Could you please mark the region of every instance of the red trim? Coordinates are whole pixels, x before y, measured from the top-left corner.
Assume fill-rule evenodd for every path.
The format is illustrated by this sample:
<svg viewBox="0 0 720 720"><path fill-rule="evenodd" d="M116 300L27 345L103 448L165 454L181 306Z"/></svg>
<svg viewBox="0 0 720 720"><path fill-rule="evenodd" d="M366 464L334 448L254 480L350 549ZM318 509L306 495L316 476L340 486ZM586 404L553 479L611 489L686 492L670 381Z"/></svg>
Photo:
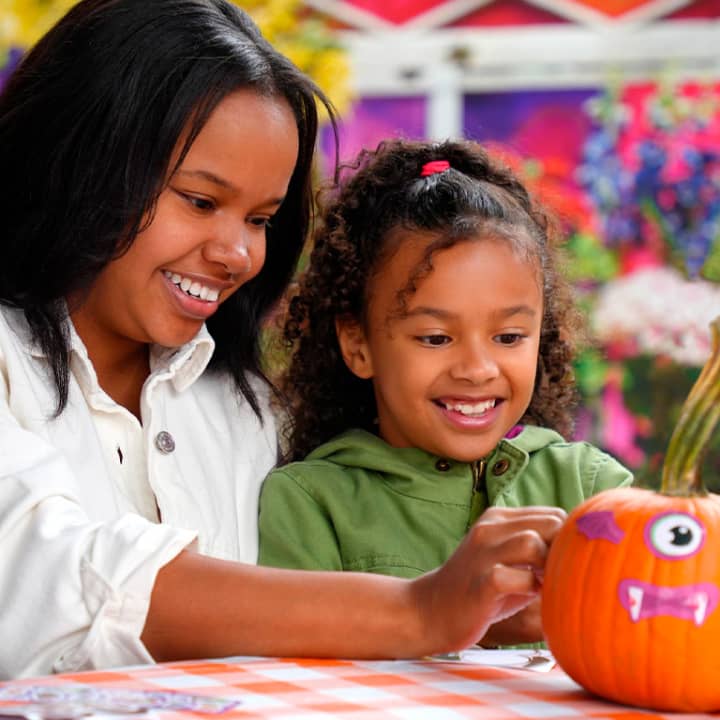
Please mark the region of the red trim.
<svg viewBox="0 0 720 720"><path fill-rule="evenodd" d="M630 11L646 5L651 4L654 0L570 0L581 6L589 7L612 17L618 17Z"/></svg>
<svg viewBox="0 0 720 720"><path fill-rule="evenodd" d="M498 26L496 27L507 26L553 24L569 23L564 16L554 14L541 8L534 6L520 0L498 0L488 5L483 7L452 23L447 27Z"/></svg>
<svg viewBox="0 0 720 720"><path fill-rule="evenodd" d="M667 19L679 19L714 18L720 17L720 0L699 0L667 16Z"/></svg>
<svg viewBox="0 0 720 720"><path fill-rule="evenodd" d="M463 17L448 23L447 27L460 27L538 25L554 23L573 23L562 10L553 12L534 5L527 0L495 0L469 12ZM395 25L402 25L425 13L447 4L452 4L452 0L335 0L339 6L346 5L364 11ZM610 17L618 18L631 11L654 4L655 0L568 0L580 7L591 8ZM664 19L720 18L720 0L699 0L668 15ZM345 27L344 23L340 22L339 27Z"/></svg>
<svg viewBox="0 0 720 720"><path fill-rule="evenodd" d="M389 22L400 25L412 19L417 16L444 4L445 0L341 0L346 4L371 13Z"/></svg>

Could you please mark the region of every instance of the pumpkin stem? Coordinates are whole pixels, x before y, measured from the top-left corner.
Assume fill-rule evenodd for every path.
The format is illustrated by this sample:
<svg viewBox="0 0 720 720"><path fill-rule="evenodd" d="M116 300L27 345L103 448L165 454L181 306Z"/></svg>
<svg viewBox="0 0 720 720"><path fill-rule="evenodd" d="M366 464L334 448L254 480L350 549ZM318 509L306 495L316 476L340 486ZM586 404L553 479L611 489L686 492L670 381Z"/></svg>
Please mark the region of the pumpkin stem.
<svg viewBox="0 0 720 720"><path fill-rule="evenodd" d="M708 494L700 475L702 460L712 433L720 418L720 316L711 323L712 339L712 352L682 407L679 420L671 437L663 468L661 491L666 494L683 496Z"/></svg>

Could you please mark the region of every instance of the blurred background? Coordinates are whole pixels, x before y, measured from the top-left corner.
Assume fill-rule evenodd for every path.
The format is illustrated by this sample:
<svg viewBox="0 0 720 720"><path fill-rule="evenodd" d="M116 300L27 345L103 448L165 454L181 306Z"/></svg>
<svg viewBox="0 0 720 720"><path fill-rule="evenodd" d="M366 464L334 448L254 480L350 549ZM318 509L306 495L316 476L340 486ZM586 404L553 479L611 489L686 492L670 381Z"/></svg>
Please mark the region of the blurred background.
<svg viewBox="0 0 720 720"><path fill-rule="evenodd" d="M465 137L484 142L506 158L562 220L567 235L568 269L588 318L594 342L580 356L576 370L582 397L575 434L608 450L635 471L640 483L655 487L666 447L682 402L710 351L709 321L720 313L720 0L240 0L236 2L254 16L268 39L320 84L340 111L340 159L351 158L361 147L374 147L384 137L434 138ZM76 0L0 0L0 85L30 45ZM708 486L720 491L720 441L717 437L704 462ZM328 127L323 128L318 176L330 174L336 156Z"/></svg>

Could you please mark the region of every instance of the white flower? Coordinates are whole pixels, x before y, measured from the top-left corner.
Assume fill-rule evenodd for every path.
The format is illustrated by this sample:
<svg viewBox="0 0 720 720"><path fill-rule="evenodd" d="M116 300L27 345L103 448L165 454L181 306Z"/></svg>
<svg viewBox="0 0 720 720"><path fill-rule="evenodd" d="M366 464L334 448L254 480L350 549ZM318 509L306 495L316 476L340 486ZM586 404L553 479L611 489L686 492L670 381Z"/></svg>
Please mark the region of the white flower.
<svg viewBox="0 0 720 720"><path fill-rule="evenodd" d="M688 281L677 271L668 267L657 267L643 270L618 278L607 284L600 293L592 318L593 328L598 339L606 343L614 341L633 342L639 354L666 355L683 365L702 366L710 355L711 346L710 323L720 312L720 286L703 280Z"/></svg>

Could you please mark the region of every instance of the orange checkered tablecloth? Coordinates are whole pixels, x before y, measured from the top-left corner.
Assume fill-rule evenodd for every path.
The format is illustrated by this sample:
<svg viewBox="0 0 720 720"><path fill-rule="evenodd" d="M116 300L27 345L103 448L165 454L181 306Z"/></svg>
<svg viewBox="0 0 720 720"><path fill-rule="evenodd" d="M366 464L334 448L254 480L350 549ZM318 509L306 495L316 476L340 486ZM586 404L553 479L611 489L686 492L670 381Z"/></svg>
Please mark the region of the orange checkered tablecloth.
<svg viewBox="0 0 720 720"><path fill-rule="evenodd" d="M90 687L95 691L139 691L173 697L174 693L220 699L237 705L218 714L211 715L164 709L152 709L140 717L158 720L216 719L265 718L288 720L326 720L330 717L363 720L394 718L413 720L460 720L467 718L502 720L521 718L596 718L621 720L663 718L674 719L720 716L663 714L637 710L602 701L587 694L559 669L543 673L437 660L401 661L364 661L254 658L232 658L217 660L172 663L104 671L51 676L0 684L0 689L38 687L59 692L74 686ZM4 700L0 705L0 714L12 714ZM128 720L129 713L114 715ZM114 716L102 714L106 720Z"/></svg>

